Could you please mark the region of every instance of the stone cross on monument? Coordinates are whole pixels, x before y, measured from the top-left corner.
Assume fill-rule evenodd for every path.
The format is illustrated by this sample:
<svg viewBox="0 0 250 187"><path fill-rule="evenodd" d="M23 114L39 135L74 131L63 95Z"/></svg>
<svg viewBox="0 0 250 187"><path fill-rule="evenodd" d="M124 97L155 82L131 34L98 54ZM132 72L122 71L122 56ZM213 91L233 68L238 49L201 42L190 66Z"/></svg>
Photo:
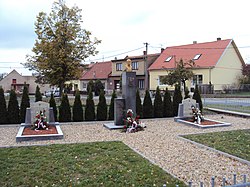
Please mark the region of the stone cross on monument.
<svg viewBox="0 0 250 187"><path fill-rule="evenodd" d="M129 58L127 61L126 67L126 71L122 72L122 98L117 98L115 99L114 108L114 123L112 124L104 124L104 126L110 129L118 129L123 128L123 119L127 110L131 108L134 113L136 112L136 72L132 72L131 60Z"/></svg>

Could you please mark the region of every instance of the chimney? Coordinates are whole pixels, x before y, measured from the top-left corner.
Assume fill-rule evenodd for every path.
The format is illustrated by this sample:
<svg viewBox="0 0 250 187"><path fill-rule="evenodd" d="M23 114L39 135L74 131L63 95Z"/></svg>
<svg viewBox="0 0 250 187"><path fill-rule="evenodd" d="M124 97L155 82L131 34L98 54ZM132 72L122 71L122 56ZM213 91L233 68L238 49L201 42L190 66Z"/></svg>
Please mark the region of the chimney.
<svg viewBox="0 0 250 187"><path fill-rule="evenodd" d="M193 44L197 44L197 41L193 41Z"/></svg>
<svg viewBox="0 0 250 187"><path fill-rule="evenodd" d="M164 50L164 48L161 48L161 54Z"/></svg>
<svg viewBox="0 0 250 187"><path fill-rule="evenodd" d="M222 39L219 37L218 36L217 41L220 41Z"/></svg>

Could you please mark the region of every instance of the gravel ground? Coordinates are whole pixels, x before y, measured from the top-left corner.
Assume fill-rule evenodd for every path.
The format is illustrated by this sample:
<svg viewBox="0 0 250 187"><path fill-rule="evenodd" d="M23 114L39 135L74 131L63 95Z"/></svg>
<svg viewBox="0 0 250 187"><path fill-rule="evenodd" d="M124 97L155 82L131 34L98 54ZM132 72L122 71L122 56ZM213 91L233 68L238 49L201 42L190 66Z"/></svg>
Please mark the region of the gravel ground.
<svg viewBox="0 0 250 187"><path fill-rule="evenodd" d="M220 186L223 177L227 177L229 185L232 181L233 174L240 176L246 173L249 180L250 176L250 166L234 159L230 158L207 149L198 146L188 142L178 137L178 135L224 131L240 129L250 129L250 124L249 119L223 115L214 115L205 117L226 122L229 122L233 125L229 127L221 127L206 129L200 129L174 122L173 119L161 119L141 120L147 124L147 128L143 131L135 133L122 133L118 130L113 130L111 131L103 127L103 122L91 122L64 124L60 124L64 135L64 140L36 141L16 143L15 138L20 126L10 126L0 127L0 147L11 146L20 146L44 144L67 143L76 143L102 141L122 141L129 146L140 153L153 162L173 175L186 182L193 181L194 186L198 186L198 182L202 181L206 187L210 182L212 176L215 176L215 180L216 186ZM241 182L243 177L238 177Z"/></svg>

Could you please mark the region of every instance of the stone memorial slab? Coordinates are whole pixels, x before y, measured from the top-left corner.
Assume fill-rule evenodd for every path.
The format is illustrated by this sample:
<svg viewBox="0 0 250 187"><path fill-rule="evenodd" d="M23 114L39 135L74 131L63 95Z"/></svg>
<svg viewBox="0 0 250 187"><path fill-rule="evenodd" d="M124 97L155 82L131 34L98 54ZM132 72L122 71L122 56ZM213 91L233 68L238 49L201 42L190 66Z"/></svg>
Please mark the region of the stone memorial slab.
<svg viewBox="0 0 250 187"><path fill-rule="evenodd" d="M31 120L34 121L35 117L37 112L40 113L40 111L45 111L45 116L47 117L47 121L50 122L49 115L49 103L41 101L37 101L39 102L31 103L30 107L31 113Z"/></svg>
<svg viewBox="0 0 250 187"><path fill-rule="evenodd" d="M196 100L189 98L186 99L182 101L183 107L183 116L186 117L194 115L192 113L191 107L193 106L196 107Z"/></svg>

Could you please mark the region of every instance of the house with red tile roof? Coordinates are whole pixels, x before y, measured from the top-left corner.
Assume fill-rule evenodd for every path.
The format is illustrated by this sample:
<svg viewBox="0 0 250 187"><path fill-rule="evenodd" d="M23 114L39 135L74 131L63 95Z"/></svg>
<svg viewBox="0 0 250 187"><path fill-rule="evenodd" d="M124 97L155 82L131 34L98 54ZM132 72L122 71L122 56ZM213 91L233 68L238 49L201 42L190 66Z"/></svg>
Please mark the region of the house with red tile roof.
<svg viewBox="0 0 250 187"><path fill-rule="evenodd" d="M84 73L80 79L80 90L85 91L87 91L87 85L90 80L94 80L93 81L100 79L99 80L103 83L105 90L113 90L109 87L113 84L110 83L111 81L109 77L111 75L112 69L111 65L111 61L107 61L105 62L98 62L91 64L91 67Z"/></svg>
<svg viewBox="0 0 250 187"><path fill-rule="evenodd" d="M125 58L119 59L111 60L112 64L112 73L110 77L110 78L112 82L113 89L117 89L117 88L120 83L121 75L124 70L125 72L125 67L128 59L132 60L131 61L132 69L133 72L136 72L136 80L137 88L142 90L148 87L147 85L149 81L149 79L146 75L148 67L160 56L160 53L152 54L146 54L145 50L143 53L143 55L133 56L126 56Z"/></svg>
<svg viewBox="0 0 250 187"><path fill-rule="evenodd" d="M193 44L177 46L167 47L156 60L148 69L150 78L150 90L156 90L157 86L164 90L167 86L170 89L174 89L171 86L161 83L161 77L167 75L169 71L175 68L177 63L182 59L185 62L192 61L196 64L192 69L194 76L188 83L187 81L187 86L193 90L194 86L197 84L202 88L206 88L212 85L215 91L223 90L224 85L231 85L237 83L237 78L242 75L242 69L245 64L243 59L235 43L232 39L220 40L222 39L218 37L216 41L201 43L193 42Z"/></svg>

